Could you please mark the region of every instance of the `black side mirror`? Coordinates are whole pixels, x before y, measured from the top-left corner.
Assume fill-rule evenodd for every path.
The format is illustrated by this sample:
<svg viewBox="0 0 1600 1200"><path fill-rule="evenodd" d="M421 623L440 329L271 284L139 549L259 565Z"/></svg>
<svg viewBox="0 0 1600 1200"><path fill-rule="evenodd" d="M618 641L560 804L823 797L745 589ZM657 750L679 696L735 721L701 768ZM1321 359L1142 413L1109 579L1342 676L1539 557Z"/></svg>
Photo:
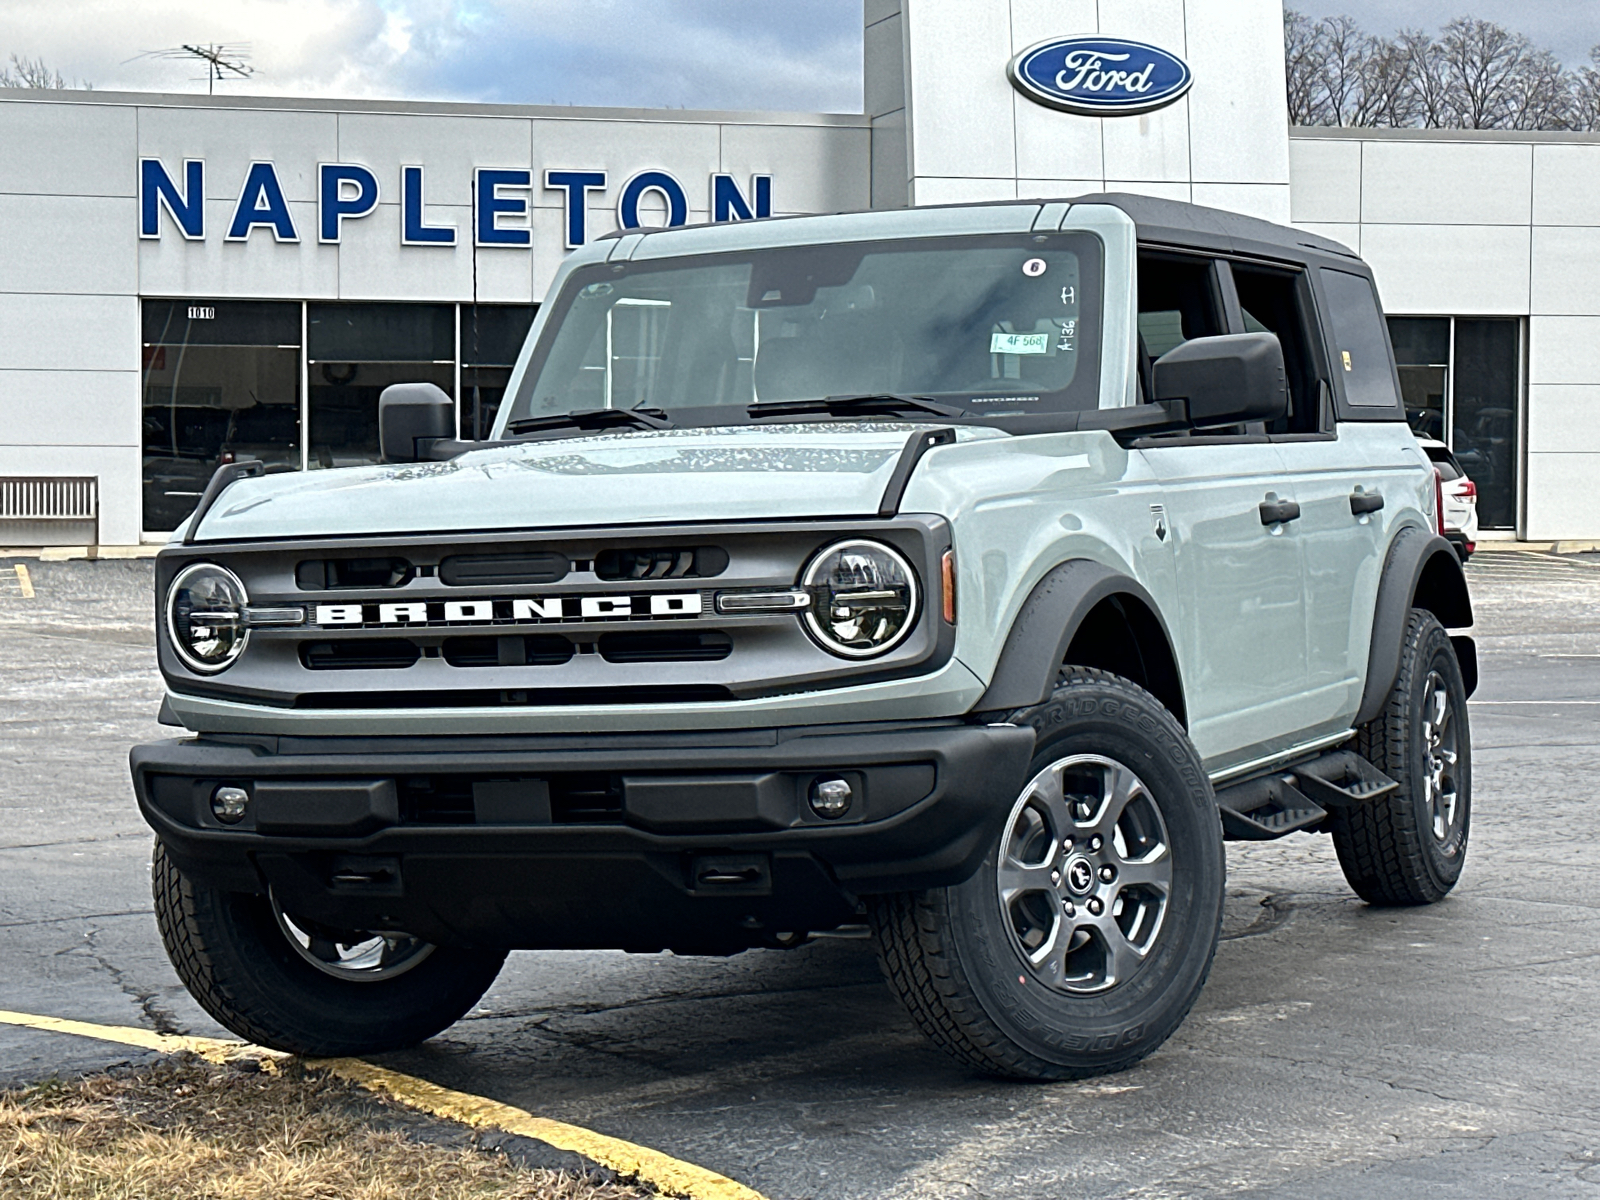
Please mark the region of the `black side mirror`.
<svg viewBox="0 0 1600 1200"><path fill-rule="evenodd" d="M404 383L387 386L379 396L379 430L382 459L386 462L414 462L428 459L433 443L455 437L454 401L440 388L433 383Z"/></svg>
<svg viewBox="0 0 1600 1200"><path fill-rule="evenodd" d="M1283 352L1277 335L1269 333L1249 333L1195 338L1176 347L1156 361L1153 368L1155 397L1157 401L1185 400L1190 423L1199 427L1276 420L1288 414L1288 397Z"/></svg>

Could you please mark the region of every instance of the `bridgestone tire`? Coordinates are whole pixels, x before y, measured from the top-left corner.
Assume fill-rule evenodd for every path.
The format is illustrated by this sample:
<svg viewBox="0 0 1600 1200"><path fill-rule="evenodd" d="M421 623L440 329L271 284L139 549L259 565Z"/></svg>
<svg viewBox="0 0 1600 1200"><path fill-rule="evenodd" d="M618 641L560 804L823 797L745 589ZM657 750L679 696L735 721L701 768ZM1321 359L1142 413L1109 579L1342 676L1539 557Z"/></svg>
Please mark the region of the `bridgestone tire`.
<svg viewBox="0 0 1600 1200"><path fill-rule="evenodd" d="M261 896L224 892L197 885L180 873L158 841L153 855L152 886L158 927L169 957L183 983L202 1008L226 1028L255 1044L297 1054L324 1057L366 1054L416 1045L460 1020L490 987L503 962L506 952L439 947L411 969L389 979L353 983L324 974L298 956L278 926L269 901Z"/></svg>
<svg viewBox="0 0 1600 1200"><path fill-rule="evenodd" d="M1431 612L1413 608L1405 632L1399 673L1382 713L1358 731L1357 752L1401 785L1398 791L1377 802L1334 812L1330 827L1341 867L1352 889L1370 904L1396 906L1430 904L1447 896L1460 877L1466 855L1471 820L1471 751L1466 696L1460 667L1448 635ZM1435 672L1449 699L1456 735L1453 781L1457 797L1456 815L1444 840L1435 836L1428 784L1428 753L1424 707L1428 700L1426 682Z"/></svg>
<svg viewBox="0 0 1600 1200"><path fill-rule="evenodd" d="M1138 969L1105 991L1082 995L1051 988L1032 975L999 897L998 870L1013 814L996 812L990 852L978 872L963 884L942 889L877 897L868 906L883 973L924 1034L960 1062L985 1072L1031 1080L1075 1079L1124 1069L1157 1049L1184 1020L1207 978L1218 942L1225 890L1225 858L1219 815L1206 774L1182 727L1153 696L1124 679L1096 670L1068 668L1049 702L1012 714L1011 720L1037 729L1037 747L1028 778L1078 754L1099 756L1134 771L1159 809L1172 855L1170 892L1162 922Z"/></svg>

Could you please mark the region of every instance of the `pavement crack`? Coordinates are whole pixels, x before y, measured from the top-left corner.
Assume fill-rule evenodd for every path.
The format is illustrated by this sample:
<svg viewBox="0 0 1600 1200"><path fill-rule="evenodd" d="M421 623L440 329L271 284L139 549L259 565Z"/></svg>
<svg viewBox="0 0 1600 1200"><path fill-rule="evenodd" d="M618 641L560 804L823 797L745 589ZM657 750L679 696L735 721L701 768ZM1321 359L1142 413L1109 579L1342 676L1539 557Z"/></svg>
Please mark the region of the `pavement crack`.
<svg viewBox="0 0 1600 1200"><path fill-rule="evenodd" d="M117 966L100 950L96 944L100 931L92 928L85 933L84 949L93 960L112 980L121 992L136 1002L145 1018L158 1033L170 1035L181 1035L183 1031L178 1026L175 1016L156 1003L160 991L141 989L129 980L127 973Z"/></svg>
<svg viewBox="0 0 1600 1200"><path fill-rule="evenodd" d="M1259 901L1262 912L1244 929L1220 935L1219 941L1233 941L1262 936L1275 930L1287 922L1294 913L1293 893L1280 894L1268 894Z"/></svg>

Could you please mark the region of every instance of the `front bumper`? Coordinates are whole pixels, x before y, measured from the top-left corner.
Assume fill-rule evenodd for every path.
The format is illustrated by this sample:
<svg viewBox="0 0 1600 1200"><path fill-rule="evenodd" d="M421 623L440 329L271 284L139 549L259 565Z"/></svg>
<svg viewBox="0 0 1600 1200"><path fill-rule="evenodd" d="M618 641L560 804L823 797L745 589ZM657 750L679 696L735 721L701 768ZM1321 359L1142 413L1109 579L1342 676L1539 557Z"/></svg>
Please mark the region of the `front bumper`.
<svg viewBox="0 0 1600 1200"><path fill-rule="evenodd" d="M926 721L826 727L535 737L338 738L206 737L138 746L130 759L141 811L182 871L213 886L259 894L270 887L286 912L342 929L401 929L438 943L533 948L605 948L725 952L768 942L778 933L828 929L855 919L861 895L950 885L974 872L1024 779L1035 738L1031 728ZM843 818L824 821L806 804L812 782L836 776L850 780L856 798ZM252 798L244 821L225 826L211 813L211 796L223 784L243 788Z"/></svg>

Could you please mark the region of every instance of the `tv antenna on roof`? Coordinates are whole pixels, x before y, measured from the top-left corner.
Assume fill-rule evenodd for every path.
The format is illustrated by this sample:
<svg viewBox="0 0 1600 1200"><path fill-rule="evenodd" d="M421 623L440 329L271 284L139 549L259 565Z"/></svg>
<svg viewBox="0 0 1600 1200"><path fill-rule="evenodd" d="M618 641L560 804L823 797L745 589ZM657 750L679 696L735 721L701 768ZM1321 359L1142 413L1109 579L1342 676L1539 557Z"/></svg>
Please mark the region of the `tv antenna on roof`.
<svg viewBox="0 0 1600 1200"><path fill-rule="evenodd" d="M254 69L249 63L250 43L220 43L201 45L184 44L179 47L147 52L136 58L193 59L206 63L208 94L214 95L215 82L228 80L234 77L247 78L254 74Z"/></svg>

